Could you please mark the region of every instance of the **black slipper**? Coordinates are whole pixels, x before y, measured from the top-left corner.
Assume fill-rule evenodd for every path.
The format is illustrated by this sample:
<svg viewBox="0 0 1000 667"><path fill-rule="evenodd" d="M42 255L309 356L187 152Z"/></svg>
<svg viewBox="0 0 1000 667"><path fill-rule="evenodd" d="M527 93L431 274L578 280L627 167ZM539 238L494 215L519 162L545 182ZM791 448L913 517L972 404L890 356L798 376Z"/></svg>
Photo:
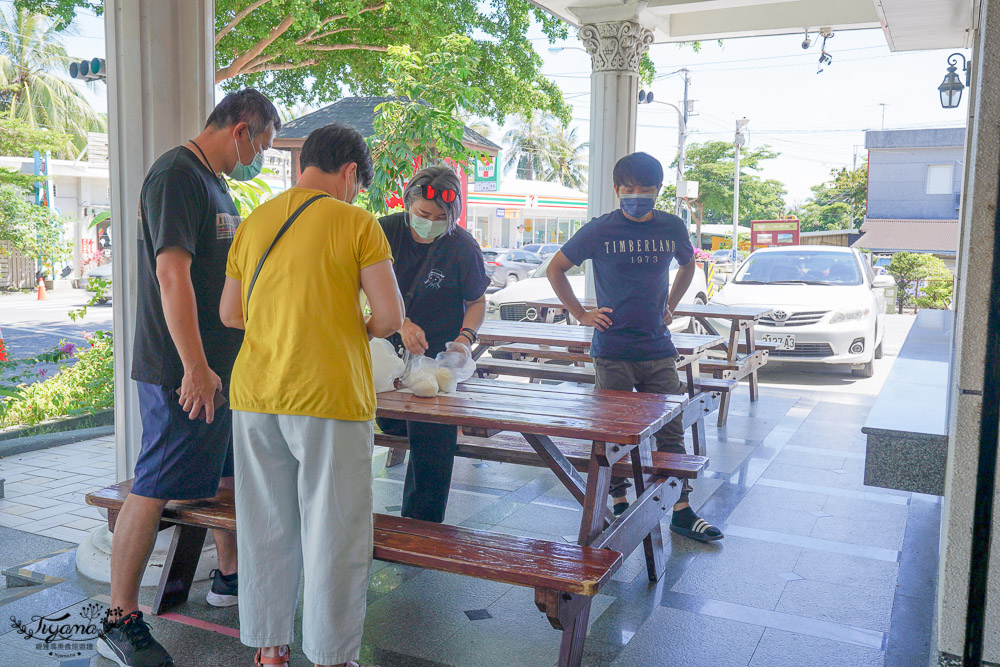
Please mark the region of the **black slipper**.
<svg viewBox="0 0 1000 667"><path fill-rule="evenodd" d="M675 510L669 527L672 532L702 542L709 542L723 539L724 535L718 528L697 516L689 506L681 510Z"/></svg>

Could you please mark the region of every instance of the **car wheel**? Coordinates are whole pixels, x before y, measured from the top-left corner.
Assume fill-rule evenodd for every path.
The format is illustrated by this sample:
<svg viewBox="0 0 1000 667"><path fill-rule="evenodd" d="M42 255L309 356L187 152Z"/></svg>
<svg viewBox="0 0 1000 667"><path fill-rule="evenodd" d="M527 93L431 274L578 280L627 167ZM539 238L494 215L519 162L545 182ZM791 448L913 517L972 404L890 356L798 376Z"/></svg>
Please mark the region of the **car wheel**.
<svg viewBox="0 0 1000 667"><path fill-rule="evenodd" d="M518 278L517 274L509 274L506 279L505 285L509 287L518 282L519 278Z"/></svg>
<svg viewBox="0 0 1000 667"><path fill-rule="evenodd" d="M686 333L704 335L708 333L704 326L696 318L691 317L687 328ZM697 305L706 305L707 301L703 295L700 294L695 297L694 304Z"/></svg>
<svg viewBox="0 0 1000 667"><path fill-rule="evenodd" d="M874 376L874 365L872 361L867 362L856 367L852 367L852 375L856 377L869 378Z"/></svg>

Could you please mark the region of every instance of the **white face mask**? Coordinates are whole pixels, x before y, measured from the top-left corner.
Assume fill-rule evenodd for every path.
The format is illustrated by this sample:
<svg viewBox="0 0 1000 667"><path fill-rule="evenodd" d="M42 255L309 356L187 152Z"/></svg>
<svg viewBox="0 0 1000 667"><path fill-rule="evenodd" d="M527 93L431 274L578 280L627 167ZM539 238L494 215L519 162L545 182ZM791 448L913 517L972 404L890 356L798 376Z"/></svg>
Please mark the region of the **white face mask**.
<svg viewBox="0 0 1000 667"><path fill-rule="evenodd" d="M446 231L450 225L446 220L434 221L424 218L410 212L409 215L409 222L411 227L417 235L426 240L435 239Z"/></svg>

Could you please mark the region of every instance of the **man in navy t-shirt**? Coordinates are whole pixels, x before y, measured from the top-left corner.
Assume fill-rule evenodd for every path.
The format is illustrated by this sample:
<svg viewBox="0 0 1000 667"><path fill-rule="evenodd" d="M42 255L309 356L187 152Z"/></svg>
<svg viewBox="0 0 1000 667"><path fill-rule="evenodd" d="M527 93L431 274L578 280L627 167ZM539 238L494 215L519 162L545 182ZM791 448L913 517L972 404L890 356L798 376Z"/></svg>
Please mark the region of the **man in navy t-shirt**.
<svg viewBox="0 0 1000 667"><path fill-rule="evenodd" d="M665 394L684 394L676 366L677 353L668 330L672 315L694 276L693 250L685 225L679 217L653 209L664 178L661 164L652 156L639 152L626 156L617 163L613 173L614 187L622 208L590 221L575 234L554 257L546 273L559 299L581 324L595 328L591 350L594 361L597 388ZM686 479L680 499L674 506L671 531L701 541L714 541L724 537L720 530L697 516L688 503L690 488ZM573 293L565 272L589 259L593 264L598 307L587 311ZM679 416L655 433L658 451L685 453L683 422ZM612 478L611 492L616 516L627 510L627 478ZM675 285L670 285L669 268L674 258L679 264Z"/></svg>

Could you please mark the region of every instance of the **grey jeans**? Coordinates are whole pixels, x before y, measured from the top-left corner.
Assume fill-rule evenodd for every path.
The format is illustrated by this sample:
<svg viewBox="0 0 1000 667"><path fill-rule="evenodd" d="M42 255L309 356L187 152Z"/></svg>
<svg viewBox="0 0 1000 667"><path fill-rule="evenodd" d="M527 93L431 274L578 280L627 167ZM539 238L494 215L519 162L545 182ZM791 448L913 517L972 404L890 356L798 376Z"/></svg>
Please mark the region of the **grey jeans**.
<svg viewBox="0 0 1000 667"><path fill-rule="evenodd" d="M680 395L685 394L685 389L679 377L676 365L676 357L647 361L627 361L595 357L594 362L597 389L625 391L637 391L646 393ZM679 415L655 433L656 449L662 452L685 453L683 420ZM624 489L626 478L612 477L612 491Z"/></svg>

